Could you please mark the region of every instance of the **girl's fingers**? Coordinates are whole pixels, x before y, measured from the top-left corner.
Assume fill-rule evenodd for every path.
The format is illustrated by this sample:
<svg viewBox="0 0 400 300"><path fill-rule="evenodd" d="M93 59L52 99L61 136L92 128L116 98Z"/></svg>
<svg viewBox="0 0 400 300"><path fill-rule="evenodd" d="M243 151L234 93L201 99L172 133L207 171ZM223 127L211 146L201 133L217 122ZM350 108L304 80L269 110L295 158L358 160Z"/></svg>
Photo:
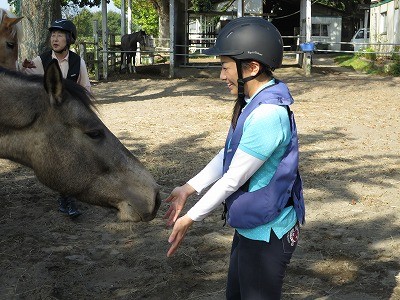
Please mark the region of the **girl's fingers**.
<svg viewBox="0 0 400 300"><path fill-rule="evenodd" d="M173 195L169 195L164 201L164 202L168 202L167 203L172 201L174 197Z"/></svg>

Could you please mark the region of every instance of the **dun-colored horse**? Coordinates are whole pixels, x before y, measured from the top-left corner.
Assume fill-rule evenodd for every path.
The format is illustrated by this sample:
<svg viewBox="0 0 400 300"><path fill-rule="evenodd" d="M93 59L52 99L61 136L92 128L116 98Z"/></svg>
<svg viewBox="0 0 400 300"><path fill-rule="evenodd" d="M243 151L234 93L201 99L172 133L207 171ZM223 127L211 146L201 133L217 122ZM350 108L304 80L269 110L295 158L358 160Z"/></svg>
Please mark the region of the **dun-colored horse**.
<svg viewBox="0 0 400 300"><path fill-rule="evenodd" d="M17 18L9 12L1 8L0 9L0 66L7 68L15 71L18 57L18 43L22 36L22 32L20 22L22 18Z"/></svg>
<svg viewBox="0 0 400 300"><path fill-rule="evenodd" d="M132 73L136 73L135 63L135 59L137 47L138 42L141 46L145 46L146 36L145 31L141 30L131 34L126 34L121 37L121 59L120 72L122 69L122 65L126 65L128 72ZM127 50L129 52L123 52Z"/></svg>
<svg viewBox="0 0 400 300"><path fill-rule="evenodd" d="M69 80L63 80L57 61L53 60L46 71L44 77L23 75L15 72L0 68L0 157L8 159L32 168L40 181L47 186L64 194L75 196L82 201L98 205L115 207L119 209L119 219L134 221L148 221L154 218L160 204L159 188L154 179L141 163L121 143L100 120L94 111L91 98L84 88Z"/></svg>

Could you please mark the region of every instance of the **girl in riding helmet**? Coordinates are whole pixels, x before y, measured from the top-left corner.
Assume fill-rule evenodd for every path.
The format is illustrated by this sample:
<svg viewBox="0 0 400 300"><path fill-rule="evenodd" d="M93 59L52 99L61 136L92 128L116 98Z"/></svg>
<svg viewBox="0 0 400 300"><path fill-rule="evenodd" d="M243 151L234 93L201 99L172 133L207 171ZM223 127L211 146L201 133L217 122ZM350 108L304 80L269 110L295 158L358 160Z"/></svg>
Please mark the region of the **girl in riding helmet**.
<svg viewBox="0 0 400 300"><path fill-rule="evenodd" d="M59 65L64 79L65 78L73 81L84 87L90 93L90 83L85 62L79 55L69 50L71 44L75 43L77 36L77 31L75 25L71 21L64 19L59 19L54 21L49 29L50 33L50 44L52 49L41 54L31 61L25 59L22 65L21 71L27 74L34 74L43 75L46 68L53 59L57 59ZM76 205L75 198L67 195L62 195L58 198L59 206L59 211L66 214L72 218L74 218L82 214Z"/></svg>
<svg viewBox="0 0 400 300"><path fill-rule="evenodd" d="M90 91L90 83L85 62L79 55L69 50L71 44L75 43L77 36L77 31L75 25L71 21L64 19L58 19L53 22L49 29L50 33L50 45L52 50L43 53L35 58L31 61L25 59L22 65L21 71L27 74L44 74L45 69L52 59L57 59L63 75L63 77L74 81Z"/></svg>
<svg viewBox="0 0 400 300"><path fill-rule="evenodd" d="M299 225L305 222L305 210L302 189L302 184L298 168L298 143L296 126L293 114L289 107L293 103L293 99L286 85L272 75L272 71L281 66L283 57L283 45L280 33L270 22L258 17L242 17L231 21L220 32L214 46L204 52L205 54L219 56L222 66L220 77L226 84L231 94L237 96L232 115L231 124L224 147L200 173L183 185L175 188L166 200L170 206L165 216L168 225L174 224L172 232L168 240L171 245L167 256L174 254L192 224L203 219L224 202L224 218L235 230L232 244L226 291L226 299L280 299L285 272L298 242L300 229ZM210 184L214 184L197 203L183 216L179 217L188 197L195 192L199 194Z"/></svg>

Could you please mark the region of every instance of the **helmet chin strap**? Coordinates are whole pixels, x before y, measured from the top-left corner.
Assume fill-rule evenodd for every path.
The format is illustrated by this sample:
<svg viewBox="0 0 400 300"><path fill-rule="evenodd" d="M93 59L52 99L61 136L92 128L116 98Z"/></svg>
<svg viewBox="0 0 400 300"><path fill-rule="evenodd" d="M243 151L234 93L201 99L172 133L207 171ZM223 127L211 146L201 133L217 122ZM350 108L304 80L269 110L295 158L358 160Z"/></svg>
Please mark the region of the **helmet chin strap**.
<svg viewBox="0 0 400 300"><path fill-rule="evenodd" d="M242 64L240 60L236 60L236 64L238 76L238 81L237 79L238 85L238 98L242 101L244 101L245 96L244 91L244 85L245 83L254 79L264 72L264 68L260 68L256 75L252 76L249 76L243 79Z"/></svg>

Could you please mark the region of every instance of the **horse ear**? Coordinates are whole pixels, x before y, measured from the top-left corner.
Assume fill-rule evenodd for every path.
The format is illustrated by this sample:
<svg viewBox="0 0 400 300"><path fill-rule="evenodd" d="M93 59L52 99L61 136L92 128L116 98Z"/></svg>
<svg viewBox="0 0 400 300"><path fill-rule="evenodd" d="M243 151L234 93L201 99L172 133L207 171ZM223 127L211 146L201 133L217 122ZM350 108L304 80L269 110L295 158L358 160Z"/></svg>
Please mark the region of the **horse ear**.
<svg viewBox="0 0 400 300"><path fill-rule="evenodd" d="M62 73L57 60L53 59L49 64L45 71L44 78L44 86L47 93L49 94L50 98L50 103L53 105L57 105L62 103L63 86L62 79L63 81L62 74Z"/></svg>
<svg viewBox="0 0 400 300"><path fill-rule="evenodd" d="M13 18L9 17L6 15L5 14L3 21L4 26L5 24L5 28L9 28L14 25L20 22L23 18L24 17Z"/></svg>

